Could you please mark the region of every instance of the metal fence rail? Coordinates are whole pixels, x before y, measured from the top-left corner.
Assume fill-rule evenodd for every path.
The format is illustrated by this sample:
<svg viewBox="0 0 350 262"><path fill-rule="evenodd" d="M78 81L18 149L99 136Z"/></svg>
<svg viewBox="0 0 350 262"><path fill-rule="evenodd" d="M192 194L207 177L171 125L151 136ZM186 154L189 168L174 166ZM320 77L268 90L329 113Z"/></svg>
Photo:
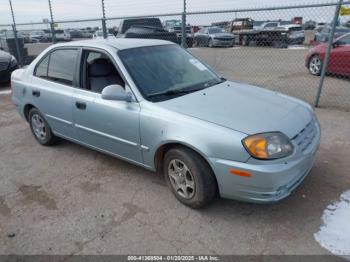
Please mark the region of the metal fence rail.
<svg viewBox="0 0 350 262"><path fill-rule="evenodd" d="M100 30L103 38L112 37L108 35L117 33L120 22L126 19L159 18L163 22L176 19L180 25L177 33L178 43L212 67L221 75L231 80L245 82L297 97L315 106L331 107L350 110L350 87L349 83L350 67L349 57L341 54L342 46L340 41L334 42L335 37L338 36L339 12L341 6L350 5L350 1L337 1L325 3L274 6L258 8L244 8L200 11L192 10L188 5L192 0L179 0L179 12L139 15L109 16L107 0L99 0L101 9L96 11L96 18L54 20L55 6L55 0L48 0L49 6L47 13L51 19L44 22L16 23L15 18L16 10L12 10L13 22L0 25L0 31L6 31L13 36L16 48L10 50L17 58L19 62L24 64L28 63L47 46L60 40L57 34L57 29L85 29L92 32ZM251 18L256 21L279 21L282 16L286 21L296 17L304 17L305 20L318 18L320 22L324 22L328 24L329 31L303 30L305 40L294 43L293 35L298 35L291 29L285 28L285 24L280 21L279 28L287 31L284 40L280 41L281 34L272 34L263 39L245 34L243 29L234 30L233 22L243 18ZM228 34L233 34L235 41L226 48L212 47L219 44L217 37L209 36L209 40L196 31L203 27L213 26L220 27ZM34 30L49 32L50 38L48 43L34 43L24 44L22 38L17 36L21 32L29 32ZM313 49L314 40L319 41L320 36L324 38L321 45ZM311 74L317 67L318 71Z"/></svg>

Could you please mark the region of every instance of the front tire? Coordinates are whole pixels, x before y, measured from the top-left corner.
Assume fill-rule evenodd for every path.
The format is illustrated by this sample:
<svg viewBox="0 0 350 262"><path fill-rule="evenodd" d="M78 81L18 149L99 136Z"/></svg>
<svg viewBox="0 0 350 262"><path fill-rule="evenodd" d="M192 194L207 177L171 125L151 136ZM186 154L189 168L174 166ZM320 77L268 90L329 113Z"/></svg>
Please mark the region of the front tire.
<svg viewBox="0 0 350 262"><path fill-rule="evenodd" d="M57 141L57 137L53 134L51 129L49 125L39 110L35 108L34 108L30 110L28 118L31 130L35 138L40 144L44 146L48 146L53 144Z"/></svg>
<svg viewBox="0 0 350 262"><path fill-rule="evenodd" d="M312 75L319 76L321 73L323 65L323 61L321 59L319 55L315 55L311 57L309 61L308 66L309 71Z"/></svg>
<svg viewBox="0 0 350 262"><path fill-rule="evenodd" d="M217 191L217 185L215 177L210 167L202 157L193 151L186 148L178 147L170 150L165 154L164 163L164 175L169 188L178 200L182 203L192 208L201 208L209 204L215 196Z"/></svg>

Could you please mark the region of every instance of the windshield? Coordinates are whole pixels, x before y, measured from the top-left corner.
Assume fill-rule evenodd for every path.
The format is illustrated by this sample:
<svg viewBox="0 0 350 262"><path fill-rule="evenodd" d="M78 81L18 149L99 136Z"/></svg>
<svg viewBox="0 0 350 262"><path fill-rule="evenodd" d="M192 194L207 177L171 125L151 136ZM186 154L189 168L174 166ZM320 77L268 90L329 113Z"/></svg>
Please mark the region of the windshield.
<svg viewBox="0 0 350 262"><path fill-rule="evenodd" d="M200 90L222 82L222 80L211 70L190 54L177 45L164 45L160 46L151 46L122 50L117 53L140 91L145 98L154 102L169 99L173 97Z"/></svg>
<svg viewBox="0 0 350 262"><path fill-rule="evenodd" d="M221 33L225 32L224 29L220 28L209 28L209 32L210 34Z"/></svg>

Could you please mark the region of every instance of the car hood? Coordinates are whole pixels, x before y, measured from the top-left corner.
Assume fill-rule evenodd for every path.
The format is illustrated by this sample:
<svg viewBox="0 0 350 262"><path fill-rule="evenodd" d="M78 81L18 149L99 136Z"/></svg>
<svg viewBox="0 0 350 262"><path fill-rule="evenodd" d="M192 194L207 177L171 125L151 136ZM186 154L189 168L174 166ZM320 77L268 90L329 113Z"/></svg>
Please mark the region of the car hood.
<svg viewBox="0 0 350 262"><path fill-rule="evenodd" d="M11 58L11 55L10 54L0 50L0 61L3 62L9 62Z"/></svg>
<svg viewBox="0 0 350 262"><path fill-rule="evenodd" d="M228 128L247 134L254 134L266 132L278 131L282 132L291 138L297 134L312 120L313 114L309 107L299 100L274 92L261 88L245 84L226 81L218 85L186 95L165 101L156 104L165 109L206 121Z"/></svg>
<svg viewBox="0 0 350 262"><path fill-rule="evenodd" d="M216 37L231 38L232 38L235 36L229 33L213 33L215 34L211 34L211 36Z"/></svg>

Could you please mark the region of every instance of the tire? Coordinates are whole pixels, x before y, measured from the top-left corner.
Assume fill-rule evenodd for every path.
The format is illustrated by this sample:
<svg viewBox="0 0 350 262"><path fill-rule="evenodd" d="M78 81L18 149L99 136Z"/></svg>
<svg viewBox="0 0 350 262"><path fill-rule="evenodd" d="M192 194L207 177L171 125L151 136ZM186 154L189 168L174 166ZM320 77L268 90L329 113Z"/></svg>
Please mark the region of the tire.
<svg viewBox="0 0 350 262"><path fill-rule="evenodd" d="M242 46L249 46L250 43L247 35L243 35L241 41Z"/></svg>
<svg viewBox="0 0 350 262"><path fill-rule="evenodd" d="M320 76L322 69L323 65L323 61L321 59L319 55L313 55L310 59L308 65L308 69L311 74L316 76Z"/></svg>
<svg viewBox="0 0 350 262"><path fill-rule="evenodd" d="M177 199L182 203L192 208L201 208L209 204L214 198L217 192L217 186L216 179L209 165L203 158L193 151L189 149L180 147L170 149L165 155L163 164L165 180L168 186Z"/></svg>
<svg viewBox="0 0 350 262"><path fill-rule="evenodd" d="M197 39L194 39L193 46L194 47L199 47L199 44Z"/></svg>
<svg viewBox="0 0 350 262"><path fill-rule="evenodd" d="M29 114L28 119L32 133L35 138L38 142L40 144L44 146L46 146L53 145L56 141L57 143L57 137L53 134L51 129L47 122L39 110L35 108L34 108L30 110Z"/></svg>
<svg viewBox="0 0 350 262"><path fill-rule="evenodd" d="M214 41L210 38L208 42L208 47L213 48L214 47L213 42Z"/></svg>

